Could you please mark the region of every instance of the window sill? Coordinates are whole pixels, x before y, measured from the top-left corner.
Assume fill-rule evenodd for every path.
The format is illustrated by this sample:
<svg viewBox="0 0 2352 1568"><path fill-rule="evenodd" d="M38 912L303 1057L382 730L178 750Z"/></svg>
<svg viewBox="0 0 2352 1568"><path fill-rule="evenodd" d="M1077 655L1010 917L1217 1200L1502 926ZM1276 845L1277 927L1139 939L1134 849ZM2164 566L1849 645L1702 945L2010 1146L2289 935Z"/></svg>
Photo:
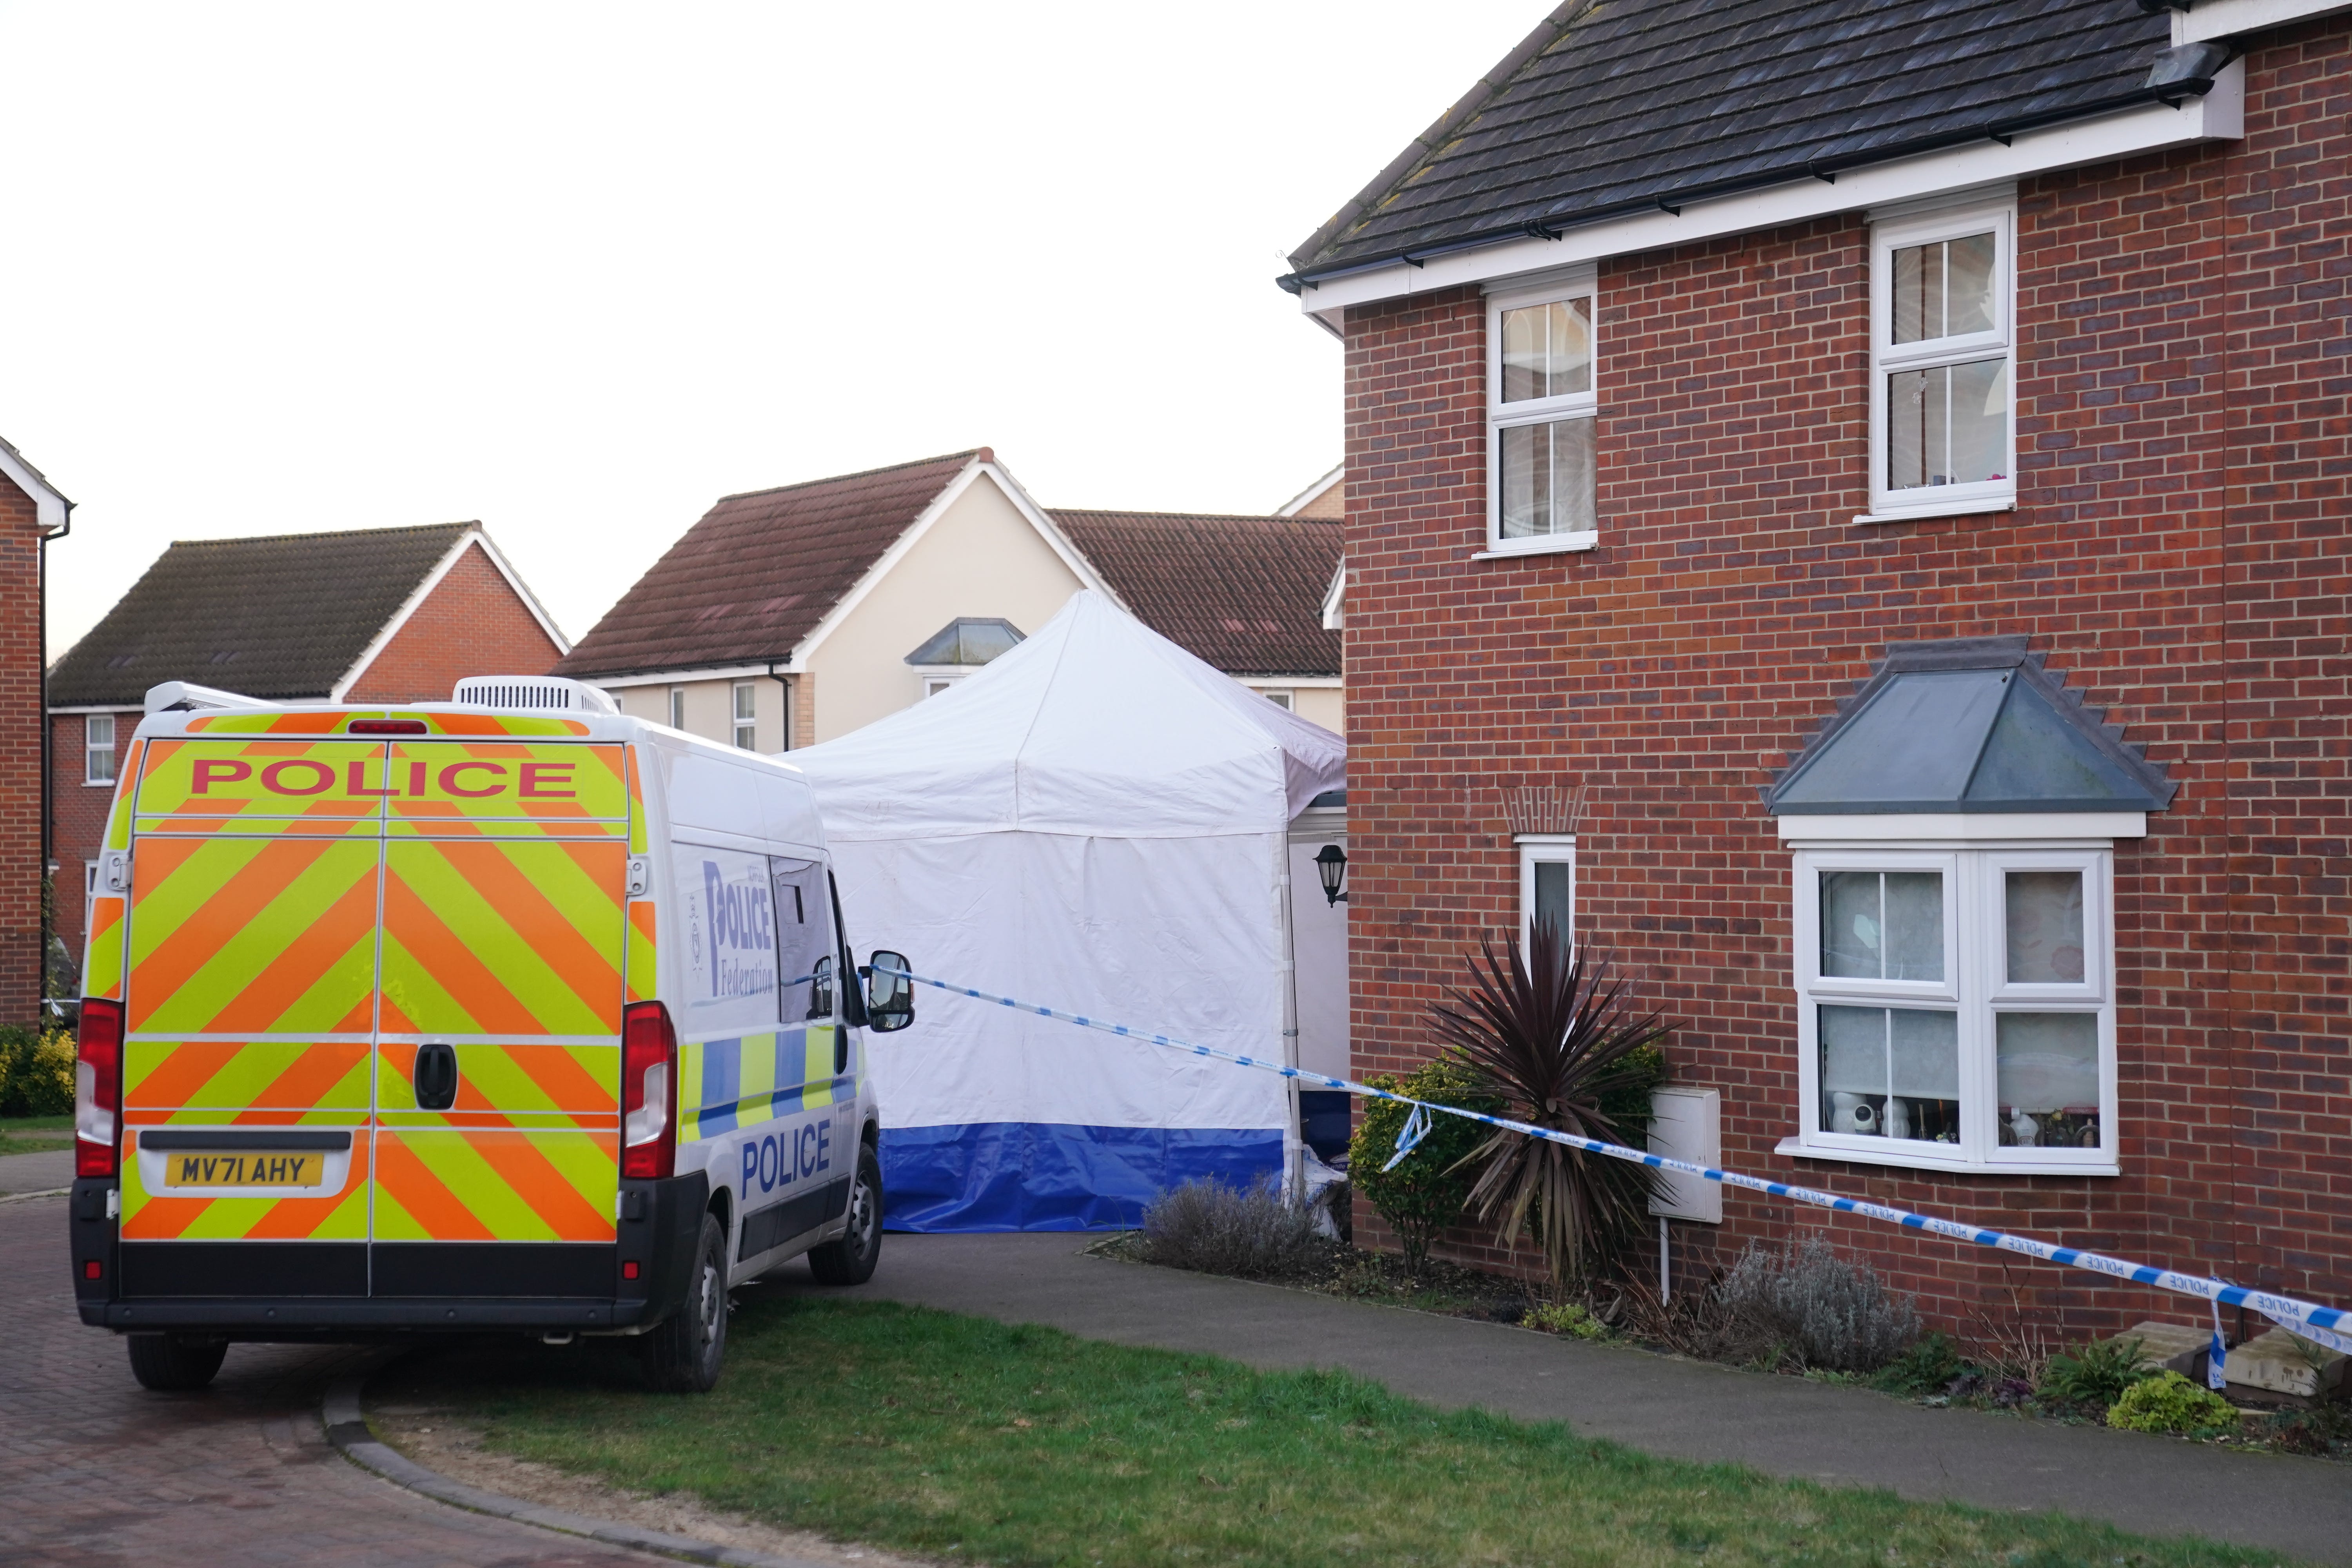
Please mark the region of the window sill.
<svg viewBox="0 0 2352 1568"><path fill-rule="evenodd" d="M1536 542L1519 542L1508 547L1476 552L1468 558L1474 561L1508 560L1523 557L1591 551L1597 548L1600 535L1596 531L1553 535Z"/></svg>
<svg viewBox="0 0 2352 1568"><path fill-rule="evenodd" d="M107 780L90 780L87 779L83 781L84 787L100 787L110 789L114 788L118 781L110 779Z"/></svg>
<svg viewBox="0 0 2352 1568"><path fill-rule="evenodd" d="M1872 1151L1806 1147L1796 1136L1782 1139L1772 1152L1777 1155L1796 1159L1869 1164L1945 1173L1997 1176L2023 1175L2120 1176L2120 1164L2110 1163L2021 1161L1988 1164L1958 1159L1939 1159L1906 1152L1881 1154Z"/></svg>
<svg viewBox="0 0 2352 1568"><path fill-rule="evenodd" d="M2014 496L1958 502L1939 506L1905 506L1853 517L1852 521L1857 525L1873 525L2011 511L2018 510Z"/></svg>

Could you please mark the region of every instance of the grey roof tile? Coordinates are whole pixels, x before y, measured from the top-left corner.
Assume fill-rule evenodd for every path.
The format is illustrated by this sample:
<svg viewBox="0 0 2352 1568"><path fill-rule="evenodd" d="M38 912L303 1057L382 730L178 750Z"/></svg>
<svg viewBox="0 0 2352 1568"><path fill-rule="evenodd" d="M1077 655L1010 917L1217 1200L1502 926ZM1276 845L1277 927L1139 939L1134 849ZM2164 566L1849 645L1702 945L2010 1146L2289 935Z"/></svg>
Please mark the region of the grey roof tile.
<svg viewBox="0 0 2352 1568"><path fill-rule="evenodd" d="M1569 226L1616 208L1731 182L1806 177L1811 165L1867 162L1927 140L1982 135L1992 126L2092 110L2140 89L2152 58L2169 44L2168 21L2125 0L1683 0L1562 6L1522 48L1533 53L1454 109L1421 155L1368 189L1290 258L1300 272L1325 271L1485 235L1506 237L1531 224Z"/></svg>
<svg viewBox="0 0 2352 1568"><path fill-rule="evenodd" d="M138 706L150 686L177 679L273 700L324 699L455 543L479 524L458 522L436 525L174 542L98 624L57 661L50 674L47 699L51 706Z"/></svg>

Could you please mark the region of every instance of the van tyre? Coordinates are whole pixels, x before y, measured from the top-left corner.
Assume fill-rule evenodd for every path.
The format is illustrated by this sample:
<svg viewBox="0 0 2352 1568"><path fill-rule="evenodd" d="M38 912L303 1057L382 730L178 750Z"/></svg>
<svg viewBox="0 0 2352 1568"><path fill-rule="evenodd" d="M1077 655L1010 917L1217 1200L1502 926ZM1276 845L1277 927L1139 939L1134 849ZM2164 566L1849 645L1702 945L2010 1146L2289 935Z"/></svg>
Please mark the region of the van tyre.
<svg viewBox="0 0 2352 1568"><path fill-rule="evenodd" d="M691 1271L681 1306L643 1338L646 1381L657 1391L706 1393L719 1380L729 1316L727 1234L717 1215L705 1213L691 1265Z"/></svg>
<svg viewBox="0 0 2352 1568"><path fill-rule="evenodd" d="M163 1333L137 1333L127 1336L130 1360L135 1378L146 1389L162 1392L191 1392L204 1389L213 1381L224 1362L227 1345L225 1340L205 1340Z"/></svg>
<svg viewBox="0 0 2352 1568"><path fill-rule="evenodd" d="M882 1184L878 1159L872 1145L861 1143L860 1154L847 1205L848 1226L839 1239L813 1247L807 1255L812 1274L818 1282L829 1286L856 1286L868 1281L876 1270L881 1241Z"/></svg>

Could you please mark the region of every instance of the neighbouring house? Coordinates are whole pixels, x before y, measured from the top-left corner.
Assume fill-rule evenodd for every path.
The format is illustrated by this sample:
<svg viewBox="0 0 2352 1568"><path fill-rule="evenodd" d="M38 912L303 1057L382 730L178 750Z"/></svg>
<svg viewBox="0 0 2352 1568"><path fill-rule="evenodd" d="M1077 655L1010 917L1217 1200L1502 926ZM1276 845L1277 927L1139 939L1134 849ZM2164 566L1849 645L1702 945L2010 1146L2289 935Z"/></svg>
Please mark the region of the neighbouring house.
<svg viewBox="0 0 2352 1568"><path fill-rule="evenodd" d="M1137 618L1201 658L1302 717L1338 733L1347 731L1339 634L1324 625L1321 607L1343 543L1343 529L1335 520L1311 516L1231 516L1056 509L1050 513Z"/></svg>
<svg viewBox="0 0 2352 1568"><path fill-rule="evenodd" d="M830 740L946 689L1044 624L1080 588L1094 588L1224 671L1318 721L1339 727L1338 638L1309 650L1301 642L1323 635L1316 616L1339 543L1335 524L1286 520L1048 510L1038 506L989 447L721 499L629 590L562 661L558 672L607 688L627 711L726 742L772 753Z"/></svg>
<svg viewBox="0 0 2352 1568"><path fill-rule="evenodd" d="M1276 510L1276 515L1287 518L1306 518L1322 521L1343 521L1345 516L1344 462L1331 469Z"/></svg>
<svg viewBox="0 0 2352 1568"><path fill-rule="evenodd" d="M1357 1075L1410 1068L1433 1051L1426 1008L1483 934L1553 918L1615 962L1671 1019L1674 1080L1719 1102L1721 1164L2341 1304L2352 1300L2352 1036L2346 854L2352 838L2352 558L2347 423L2352 8L2305 0L2058 0L2031 6L1830 0L1565 4L1296 253L1283 286L1346 342L1345 631L1349 693L1352 1048ZM2018 1309L2066 1338L2186 1312L2179 1300L1822 1210L1737 1194L1672 1242L1685 1279L1758 1241L1825 1231L1962 1331Z"/></svg>
<svg viewBox="0 0 2352 1568"><path fill-rule="evenodd" d="M457 679L480 674L545 674L570 645L478 522L449 524L173 542L95 627L58 658L47 676L54 858L59 868L56 918L59 935L78 963L95 868L120 757L142 713L144 693L163 681L183 680L270 700L377 703L448 700Z"/></svg>
<svg viewBox="0 0 2352 1568"><path fill-rule="evenodd" d="M8 443L0 439L0 606L12 606L0 616L0 1026L29 1026L41 1017L48 938L43 917L43 879L51 867L50 816L42 724L47 543L68 531L72 504Z"/></svg>

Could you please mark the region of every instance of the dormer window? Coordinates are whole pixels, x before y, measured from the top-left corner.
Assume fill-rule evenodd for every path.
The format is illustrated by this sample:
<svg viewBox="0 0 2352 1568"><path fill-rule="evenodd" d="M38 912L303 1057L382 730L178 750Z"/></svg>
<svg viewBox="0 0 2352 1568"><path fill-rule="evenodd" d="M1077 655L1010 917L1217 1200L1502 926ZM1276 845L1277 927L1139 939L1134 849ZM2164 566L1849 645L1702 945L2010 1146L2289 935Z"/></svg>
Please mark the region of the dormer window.
<svg viewBox="0 0 2352 1568"><path fill-rule="evenodd" d="M1589 275L1542 288L1493 295L1488 300L1489 390L1489 553L1513 553L1588 549L1597 544L1595 445L1597 350L1594 285Z"/></svg>

